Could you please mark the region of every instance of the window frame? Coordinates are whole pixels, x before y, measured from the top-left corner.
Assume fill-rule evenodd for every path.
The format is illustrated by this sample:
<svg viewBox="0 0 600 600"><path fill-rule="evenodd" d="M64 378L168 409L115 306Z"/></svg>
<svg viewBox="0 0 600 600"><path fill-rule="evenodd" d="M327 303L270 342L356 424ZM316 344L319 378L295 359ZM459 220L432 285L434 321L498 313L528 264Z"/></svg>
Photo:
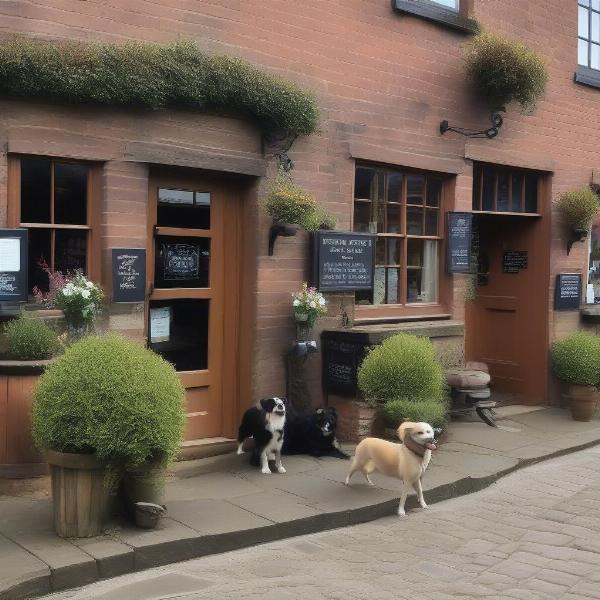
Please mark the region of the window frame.
<svg viewBox="0 0 600 600"><path fill-rule="evenodd" d="M53 232L60 230L78 230L87 232L87 242L86 273L88 278L102 285L101 274L100 235L99 231L100 213L100 179L101 169L99 164L91 161L42 155L26 155L10 154L8 158L8 190L7 223L8 228L43 229ZM84 165L88 167L86 219L87 223L83 225L52 223L30 223L21 221L21 160L37 159L50 161L53 165L50 201L54 203L54 163ZM53 269L54 259L54 235L51 239L51 260L49 266ZM55 212L51 206L51 220Z"/></svg>
<svg viewBox="0 0 600 600"><path fill-rule="evenodd" d="M384 172L402 173L401 212L401 225L399 233L377 232L377 239L401 239L401 252L399 265L389 265L387 260L384 268L395 267L399 269L399 276L402 282L401 293L402 302L394 304L358 304L355 297L355 322L364 322L386 320L398 320L415 317L450 316L446 308L450 302L451 284L444 268L444 263L446 248L445 225L447 212L452 209L449 199L454 197L455 178L449 174L394 165L390 165L361 160L354 160L352 187L352 203L351 230L354 231L354 218L356 171L360 168L372 169ZM409 239L436 240L438 246L437 300L433 302L407 302L407 274L408 270L407 259L407 248ZM415 235L407 233L407 193L407 175L421 175L425 177L424 185L427 189L427 176L434 176L440 180L441 185L438 212L437 235L425 235ZM425 227L426 203L426 193L423 193L423 218ZM358 198L364 203L367 199ZM387 209L385 219L387 223Z"/></svg>
<svg viewBox="0 0 600 600"><path fill-rule="evenodd" d="M476 21L468 16L471 10L472 0L456 0L457 8L454 9L439 3L434 0L392 0L392 8L394 12L403 15L411 15L451 29L464 34L475 34L478 30L478 26Z"/></svg>
<svg viewBox="0 0 600 600"><path fill-rule="evenodd" d="M593 16L596 15L598 20L599 36L600 36L600 1L597 8L593 8L593 3L597 0L578 0L577 5L578 10L577 21L578 25L577 30L577 38L578 42L577 55L577 62L578 68L588 69L593 72L600 74L600 37L597 42L592 40L592 24ZM580 35L579 28L579 14L581 8L587 12L587 37ZM579 63L579 43L581 40L587 44L587 59L586 64ZM596 46L598 50L598 67L591 67L591 55L593 46Z"/></svg>

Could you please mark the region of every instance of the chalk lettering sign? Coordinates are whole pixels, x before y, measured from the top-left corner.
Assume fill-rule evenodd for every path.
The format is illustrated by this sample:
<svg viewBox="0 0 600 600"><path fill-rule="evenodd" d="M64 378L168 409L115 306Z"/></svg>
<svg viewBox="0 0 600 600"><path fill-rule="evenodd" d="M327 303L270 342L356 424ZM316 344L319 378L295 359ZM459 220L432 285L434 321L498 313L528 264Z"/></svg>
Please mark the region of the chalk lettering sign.
<svg viewBox="0 0 600 600"><path fill-rule="evenodd" d="M557 275L556 279L554 305L555 310L578 310L580 306L582 291L582 282L580 273L563 273Z"/></svg>
<svg viewBox="0 0 600 600"><path fill-rule="evenodd" d="M447 244L446 271L449 273L469 273L471 270L471 248L472 226L472 214L463 212L447 212Z"/></svg>
<svg viewBox="0 0 600 600"><path fill-rule="evenodd" d="M526 269L528 264L528 253L525 251L511 251L503 253L503 273L518 273L522 269Z"/></svg>
<svg viewBox="0 0 600 600"><path fill-rule="evenodd" d="M313 282L319 291L327 292L344 291L371 290L374 284L375 252L376 236L372 234L334 231L319 231L314 234L313 241Z"/></svg>
<svg viewBox="0 0 600 600"><path fill-rule="evenodd" d="M0 229L0 302L22 302L27 301L28 293L28 231L24 229Z"/></svg>
<svg viewBox="0 0 600 600"><path fill-rule="evenodd" d="M331 331L324 331L322 335L322 384L324 392L338 394L344 396L354 396L357 391L357 371L369 348L369 343L366 335L347 332Z"/></svg>
<svg viewBox="0 0 600 600"><path fill-rule="evenodd" d="M200 248L194 245L181 243L175 244L170 244L163 245L164 262L163 280L185 280L196 279L199 277L200 265Z"/></svg>
<svg viewBox="0 0 600 600"><path fill-rule="evenodd" d="M143 302L145 298L146 270L146 254L145 249L112 249L112 274L113 302L118 303Z"/></svg>

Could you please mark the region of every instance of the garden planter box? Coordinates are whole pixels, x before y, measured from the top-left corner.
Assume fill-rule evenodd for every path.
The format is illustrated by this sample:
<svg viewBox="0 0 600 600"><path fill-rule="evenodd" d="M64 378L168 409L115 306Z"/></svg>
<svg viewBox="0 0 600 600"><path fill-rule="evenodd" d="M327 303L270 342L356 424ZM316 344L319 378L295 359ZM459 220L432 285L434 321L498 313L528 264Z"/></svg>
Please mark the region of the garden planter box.
<svg viewBox="0 0 600 600"><path fill-rule="evenodd" d="M384 432L384 424L383 419L379 413L378 409L368 407L365 403L350 399L330 395L328 398L328 406L336 408L338 416L338 421L336 433L337 439L342 442L357 443L367 437L382 437Z"/></svg>
<svg viewBox="0 0 600 600"><path fill-rule="evenodd" d="M37 361L24 361L2 360L0 364L0 477L13 478L25 478L43 475L48 472L47 464L34 446L31 434L31 415L32 393L39 377L51 361L47 360Z"/></svg>

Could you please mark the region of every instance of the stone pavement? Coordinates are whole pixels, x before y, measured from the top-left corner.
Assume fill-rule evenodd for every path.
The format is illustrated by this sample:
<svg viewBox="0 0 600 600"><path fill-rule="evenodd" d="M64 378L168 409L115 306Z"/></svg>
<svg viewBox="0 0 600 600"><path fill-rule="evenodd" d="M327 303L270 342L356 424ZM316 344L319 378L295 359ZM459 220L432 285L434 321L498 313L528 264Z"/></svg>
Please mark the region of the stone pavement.
<svg viewBox="0 0 600 600"><path fill-rule="evenodd" d="M342 485L349 463L336 459L314 459L303 456L285 458L286 474L265 476L247 464L247 457L227 455L188 463L176 463L169 481L166 499L168 514L156 531L143 531L121 523L110 523L105 536L84 540L63 540L53 535L50 499L36 497L22 498L0 497L0 599L26 598L148 568L291 537L365 522L394 513L397 507L398 481L375 475L376 489L365 485L358 475L350 488ZM597 417L590 423L577 423L562 409L546 409L509 416L501 424L512 431L491 428L480 422L453 422L424 479L425 498L430 504L483 489L503 475L534 462L600 443L600 422ZM415 507L414 497L409 497L408 508Z"/></svg>
<svg viewBox="0 0 600 600"><path fill-rule="evenodd" d="M600 520L597 509L600 502L600 447L526 468L505 478L482 492L437 504L426 511L416 510L404 518L392 517L332 532L320 533L178 564L95 584L82 589L53 595L47 600L156 600L176 597L191 600L253 600L356 599L395 600L399 599L440 600L483 598L490 600L587 600L600 597Z"/></svg>

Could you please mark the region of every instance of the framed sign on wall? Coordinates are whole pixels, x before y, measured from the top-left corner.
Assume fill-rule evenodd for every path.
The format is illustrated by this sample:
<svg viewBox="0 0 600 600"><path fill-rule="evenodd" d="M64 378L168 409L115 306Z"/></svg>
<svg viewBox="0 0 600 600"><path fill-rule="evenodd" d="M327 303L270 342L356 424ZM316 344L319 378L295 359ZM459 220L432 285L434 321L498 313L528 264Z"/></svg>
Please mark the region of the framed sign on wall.
<svg viewBox="0 0 600 600"><path fill-rule="evenodd" d="M0 229L0 302L26 302L28 297L28 231L24 229Z"/></svg>

